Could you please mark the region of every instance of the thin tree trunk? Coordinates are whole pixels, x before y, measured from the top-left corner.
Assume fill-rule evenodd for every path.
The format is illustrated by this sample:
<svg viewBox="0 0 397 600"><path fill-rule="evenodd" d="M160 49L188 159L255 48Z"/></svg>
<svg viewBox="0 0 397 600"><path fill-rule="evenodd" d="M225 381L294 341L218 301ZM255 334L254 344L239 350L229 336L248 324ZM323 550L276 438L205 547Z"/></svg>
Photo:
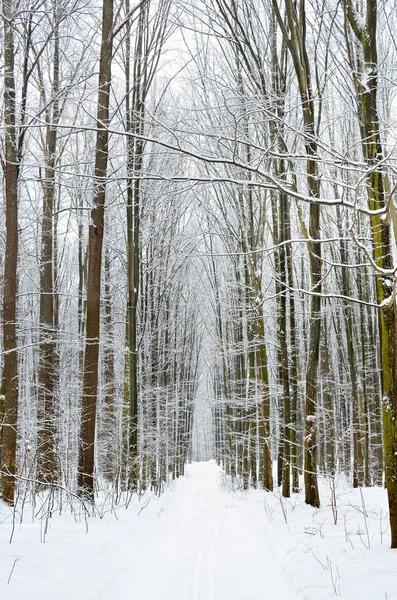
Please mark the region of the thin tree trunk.
<svg viewBox="0 0 397 600"><path fill-rule="evenodd" d="M289 290L289 322L290 346L290 361L291 425L290 437L291 451L292 485L292 490L295 494L299 492L299 476L298 453L298 438L297 434L300 410L298 404L299 400L298 391L298 347L296 337L297 333L295 303L294 292ZM285 245L286 255L286 261L288 276L288 283L291 288L294 288L292 243ZM284 233L286 241L291 239L291 224L290 205L287 198L285 198L285 231Z"/></svg>
<svg viewBox="0 0 397 600"><path fill-rule="evenodd" d="M46 130L45 151L45 176L43 187L42 242L41 246L40 273L40 332L38 389L38 442L37 446L38 468L37 477L39 481L47 483L57 482L59 476L59 467L57 463L56 444L57 427L56 418L56 408L54 395L56 384L56 349L54 279L54 228L53 217L55 202L55 172L57 137L57 125L59 117L59 104L58 100L59 86L59 29L55 24L54 35L53 76L52 95L52 109L47 111L48 124ZM58 18L56 4L54 4L54 18L56 23Z"/></svg>
<svg viewBox="0 0 397 600"><path fill-rule="evenodd" d="M357 379L357 356L354 346L353 308L351 304L344 303L343 310L346 332L347 354L352 395L353 433L353 486L356 487L363 485L364 469L363 459L362 432L361 422L362 420L362 412ZM347 243L343 236L343 229L339 207L337 207L337 215L338 227L340 238L340 255L342 264L348 264L348 254ZM342 294L346 297L350 297L351 294L349 276L346 268L344 268L342 274L341 288Z"/></svg>
<svg viewBox="0 0 397 600"><path fill-rule="evenodd" d="M127 341L129 350L128 357L128 390L129 412L129 484L133 487L138 486L138 350L137 346L138 332L138 307L140 287L140 221L141 199L141 184L139 176L142 168L143 152L143 141L129 137L127 141L127 168L128 172L127 189L127 325L128 334ZM127 33L126 62L126 83L127 91L126 95L127 131L139 134L143 134L144 103L143 99L144 91L143 55L144 49L145 7L141 6L140 10L134 56L133 68L132 101L130 103L131 77L130 44ZM127 1L127 10L129 5Z"/></svg>
<svg viewBox="0 0 397 600"><path fill-rule="evenodd" d="M280 249L279 257L280 277L283 287L283 293L280 298L280 313L279 320L281 349L282 371L282 379L284 403L284 437L283 460L282 493L284 497L290 497L291 481L291 461L292 451L291 444L293 435L292 430L292 410L290 376L289 360L287 340L288 340L287 325L287 250L284 243ZM288 197L284 194L280 194L280 242L284 242L287 240L286 233L289 233L289 226L287 222L289 218L288 203Z"/></svg>

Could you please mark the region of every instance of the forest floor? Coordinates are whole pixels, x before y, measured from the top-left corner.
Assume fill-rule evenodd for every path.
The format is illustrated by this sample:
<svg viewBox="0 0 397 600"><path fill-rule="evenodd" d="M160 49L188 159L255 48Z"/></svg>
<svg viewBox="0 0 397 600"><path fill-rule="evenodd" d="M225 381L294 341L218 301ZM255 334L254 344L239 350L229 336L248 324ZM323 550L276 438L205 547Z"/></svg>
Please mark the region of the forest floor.
<svg viewBox="0 0 397 600"><path fill-rule="evenodd" d="M178 600L272 600L326 600L337 598L368 600L397 600L397 552L389 549L388 521L385 490L378 488L351 491L342 479L338 483L336 496L337 524L331 506L331 489L324 479L321 489L322 508L317 510L305 505L301 493L285 501L276 493L234 490L215 462L189 464L185 476L174 483L159 498L148 494L139 499L133 498L128 508L106 511L103 503L102 518L86 518L76 508L61 515L54 512L50 518L30 518L26 507L23 524L16 524L11 545L9 541L12 530L12 513L4 504L0 505L0 599L5 600Z"/></svg>

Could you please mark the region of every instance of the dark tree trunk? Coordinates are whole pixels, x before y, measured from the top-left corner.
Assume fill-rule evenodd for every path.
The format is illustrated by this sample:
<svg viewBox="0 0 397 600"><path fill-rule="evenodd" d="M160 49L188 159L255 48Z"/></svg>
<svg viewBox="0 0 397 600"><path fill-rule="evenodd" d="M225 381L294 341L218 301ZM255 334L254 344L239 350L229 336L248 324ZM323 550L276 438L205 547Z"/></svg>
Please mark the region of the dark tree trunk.
<svg viewBox="0 0 397 600"><path fill-rule="evenodd" d="M296 4L291 0L286 0L286 17L288 25L288 31L281 15L277 2L273 0L273 6L293 62L301 99L305 138L304 142L307 158L306 167L308 195L313 199L310 205L309 224L309 234L311 241L309 245L309 253L312 295L310 305L310 324L308 353L306 375L306 421L305 444L305 502L318 508L320 502L319 497L317 479L317 439L316 410L321 320L321 244L316 241L320 236L320 207L316 200L319 196L320 184L317 160L317 149L314 102L311 86L310 66L306 48L306 18L304 2L301 2L298 15Z"/></svg>
<svg viewBox="0 0 397 600"><path fill-rule="evenodd" d="M94 497L94 469L96 414L98 387L98 366L100 322L101 273L106 189L106 180L108 157L108 139L109 105L111 74L113 6L113 0L103 0L101 57L100 55L97 119L97 132L94 176L95 189L89 229L88 257L87 306L86 339L84 365L80 442L78 472L78 490L81 495L92 501Z"/></svg>
<svg viewBox="0 0 397 600"><path fill-rule="evenodd" d="M56 379L56 329L54 274L54 227L53 216L55 205L55 173L57 138L57 125L59 118L59 105L58 101L59 85L59 30L55 25L54 34L53 78L52 93L52 109L47 111L47 123L45 146L45 175L43 186L42 240L41 247L40 274L40 332L38 389L38 442L37 446L38 468L37 478L40 482L49 483L56 482L59 477L59 465L57 464L56 439L57 430L55 397ZM55 22L58 17L55 3L54 14Z"/></svg>
<svg viewBox="0 0 397 600"><path fill-rule="evenodd" d="M5 199L6 221L6 243L4 269L3 327L4 365L3 375L4 411L3 423L1 467L2 471L1 490L3 498L8 504L13 505L15 492L18 405L18 366L16 321L17 299L18 226L18 181L19 167L17 147L15 94L14 57L14 43L11 0L2 0L4 33L4 102L5 140Z"/></svg>
<svg viewBox="0 0 397 600"><path fill-rule="evenodd" d="M139 176L142 166L143 142L130 136L127 141L127 168L128 172L127 189L127 324L128 366L129 437L129 485L136 488L138 481L138 365L138 309L140 286L140 224L141 184ZM127 38L126 53L126 107L127 119L126 128L129 133L143 134L144 103L143 58L144 47L145 7L141 6L140 10L133 65L133 73L131 73L130 48L130 42ZM131 74L133 81L131 96Z"/></svg>

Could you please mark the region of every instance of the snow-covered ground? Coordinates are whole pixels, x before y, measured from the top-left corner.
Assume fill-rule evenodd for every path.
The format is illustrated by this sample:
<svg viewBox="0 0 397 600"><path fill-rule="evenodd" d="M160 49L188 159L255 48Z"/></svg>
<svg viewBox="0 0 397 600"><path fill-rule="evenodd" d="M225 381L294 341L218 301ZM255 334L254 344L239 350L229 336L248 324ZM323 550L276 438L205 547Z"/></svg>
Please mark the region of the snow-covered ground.
<svg viewBox="0 0 397 600"><path fill-rule="evenodd" d="M186 476L177 481L159 498L147 494L139 501L134 497L127 510L121 507L98 518L88 518L88 534L84 517L76 518L77 513L53 514L48 521L48 531L43 544L45 519L31 520L26 512L23 524L16 524L11 545L9 539L12 528L12 512L2 504L0 512L0 599L5 600L235 600L324 600L336 597L365 600L397 600L397 551L390 550L385 490L381 489L350 490L340 482L337 488L336 508L338 512L336 526L330 503L331 491L326 481L321 484L322 509L316 510L304 504L302 494L285 501L277 494L252 491L232 490L228 481L214 462L188 465Z"/></svg>

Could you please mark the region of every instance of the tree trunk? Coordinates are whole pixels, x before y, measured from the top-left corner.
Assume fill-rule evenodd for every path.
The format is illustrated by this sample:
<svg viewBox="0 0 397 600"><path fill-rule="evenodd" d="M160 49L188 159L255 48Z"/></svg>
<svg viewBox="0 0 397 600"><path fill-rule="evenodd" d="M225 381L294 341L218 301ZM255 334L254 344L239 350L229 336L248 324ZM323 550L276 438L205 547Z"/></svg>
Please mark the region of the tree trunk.
<svg viewBox="0 0 397 600"><path fill-rule="evenodd" d="M80 494L90 500L94 501L94 462L96 411L98 387L98 366L100 323L100 306L102 254L106 189L106 180L108 157L108 136L107 125L109 121L109 103L111 76L113 5L113 0L103 0L101 57L100 55L98 100L97 117L97 131L94 178L95 188L89 230L88 253L87 312L86 337L82 399L82 406L79 459L78 470L78 489Z"/></svg>
<svg viewBox="0 0 397 600"><path fill-rule="evenodd" d="M105 251L104 264L104 304L105 302L103 322L106 336L103 351L103 378L104 398L102 414L102 419L101 436L103 448L103 472L108 481L115 482L117 473L117 463L120 458L118 445L117 424L115 398L116 394L115 375L115 360L113 344L114 338L112 311L112 296L111 283L110 252L108 246Z"/></svg>
<svg viewBox="0 0 397 600"><path fill-rule="evenodd" d="M58 101L59 85L59 29L55 24L54 35L53 76L52 93L52 110L48 108L45 147L45 178L43 184L43 200L42 233L40 268L40 336L38 386L38 440L37 447L38 469L37 477L40 482L49 483L56 482L59 477L59 468L56 451L57 419L54 393L56 385L56 351L54 270L54 229L53 216L55 204L55 171L57 140L57 125L59 118L59 105ZM55 2L54 13L55 23L58 17Z"/></svg>
<svg viewBox="0 0 397 600"><path fill-rule="evenodd" d="M137 345L138 335L138 307L140 287L140 221L141 199L141 182L139 176L142 168L143 152L143 144L141 140L129 137L127 141L127 251L127 321L128 335L127 342L129 351L128 356L128 389L129 411L129 462L130 468L129 483L132 487L136 487L138 482L138 351ZM126 128L129 133L143 134L144 102L144 66L143 62L146 7L141 5L138 21L132 75L133 81L131 86L130 47L130 42L127 38L126 53L126 109L127 119ZM130 102L131 92L132 86L132 98Z"/></svg>
<svg viewBox="0 0 397 600"><path fill-rule="evenodd" d="M370 219L373 238L374 260L380 269L389 271L390 277L378 271L376 278L378 300L382 307L379 314L380 342L381 344L382 386L385 461L391 532L391 548L397 548L397 312L396 301L392 294L395 283L390 279L393 271L389 221L390 212L387 219L378 214L372 214ZM382 163L383 154L381 141L377 100L378 79L377 74L378 61L377 54L377 0L367 0L366 7L365 24L358 18L351 0L344 0L345 15L359 43L363 61L363 73L353 73L360 114L360 120L364 158L368 166L367 189L369 207L373 212L385 207L390 199L386 197L385 185L387 180L384 174ZM365 74L365 86L360 80ZM391 199L390 211L394 210ZM346 40L349 47L349 39L347 34Z"/></svg>
<svg viewBox="0 0 397 600"><path fill-rule="evenodd" d="M350 303L344 302L343 310L346 332L347 354L352 397L352 414L353 436L353 485L355 488L363 484L364 472L364 462L362 438L362 411L357 379L357 354L354 347L353 307ZM348 264L348 252L347 243L343 235L343 226L339 207L337 207L337 219L340 238L340 255L342 264ZM341 293L348 298L351 294L349 276L346 268L342 271L341 282Z"/></svg>
<svg viewBox="0 0 397 600"><path fill-rule="evenodd" d="M295 3L291 0L285 1L288 32L276 1L273 0L273 5L279 25L292 58L298 83L301 101L305 134L304 139L304 144L307 157L306 166L308 195L312 198L309 217L309 234L311 241L309 245L309 252L312 296L310 306L310 324L308 353L306 375L306 409L305 462L305 502L319 508L319 497L317 481L316 449L317 445L316 407L321 321L321 299L319 295L321 291L321 244L316 241L320 236L320 207L316 200L319 196L320 184L317 160L317 146L315 124L315 113L311 82L310 67L306 47L306 18L304 1L300 2L299 15Z"/></svg>
<svg viewBox="0 0 397 600"><path fill-rule="evenodd" d="M9 504L13 506L15 491L18 403L18 365L16 320L17 298L18 229L18 183L19 167L17 153L15 91L13 17L12 12L13 2L9 0L3 0L4 48L4 117L6 130L5 135L5 197L6 219L6 243L4 269L3 328L4 363L3 378L4 408L2 458L1 464L2 470L1 490L3 499Z"/></svg>

